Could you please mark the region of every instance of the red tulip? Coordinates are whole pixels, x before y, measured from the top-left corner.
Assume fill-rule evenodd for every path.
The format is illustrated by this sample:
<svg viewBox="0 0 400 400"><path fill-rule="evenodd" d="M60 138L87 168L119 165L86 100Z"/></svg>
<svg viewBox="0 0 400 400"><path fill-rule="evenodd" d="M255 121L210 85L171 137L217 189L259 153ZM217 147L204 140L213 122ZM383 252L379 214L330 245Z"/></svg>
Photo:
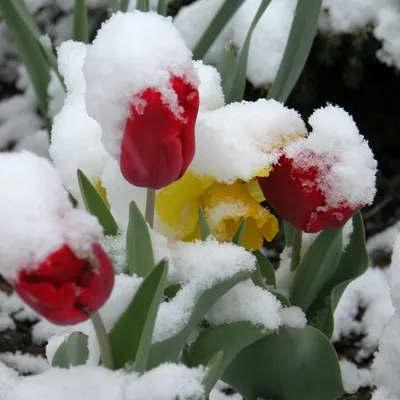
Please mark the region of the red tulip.
<svg viewBox="0 0 400 400"><path fill-rule="evenodd" d="M114 284L114 271L111 261L99 244L93 244L92 249L93 253L87 258L79 258L68 245L64 245L47 257L37 269L21 269L17 280L14 284L14 288L21 298L35 311L53 323L60 325L72 325L89 319L88 312L95 312L103 305L110 295Z"/></svg>
<svg viewBox="0 0 400 400"><path fill-rule="evenodd" d="M199 106L199 94L196 88L179 77L174 77L171 82L173 89L176 93L181 112L178 116L163 99L161 94L157 89L151 88L144 90L130 107L130 114L125 126L121 147L120 160L121 171L126 180L135 186L159 189L172 183L185 173L193 158L195 149L195 124Z"/></svg>
<svg viewBox="0 0 400 400"><path fill-rule="evenodd" d="M277 163L273 168L268 177L258 177L258 181L265 197L281 218L289 222L296 228L304 231L308 233L314 233L323 230L336 228L344 224L350 219L357 209L361 208L364 204L360 204L356 207L351 207L344 199L338 206L332 206L327 204L325 192L320 188L321 177L327 171L323 171L316 165L306 168L293 165L293 159L287 157L283 154Z"/></svg>

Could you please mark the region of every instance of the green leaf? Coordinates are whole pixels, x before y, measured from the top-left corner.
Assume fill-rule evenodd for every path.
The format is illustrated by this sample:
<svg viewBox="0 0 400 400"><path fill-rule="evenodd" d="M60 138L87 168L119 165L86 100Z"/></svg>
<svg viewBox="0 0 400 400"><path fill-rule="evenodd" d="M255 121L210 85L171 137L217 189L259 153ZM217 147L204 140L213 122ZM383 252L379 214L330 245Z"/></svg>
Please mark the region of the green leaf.
<svg viewBox="0 0 400 400"><path fill-rule="evenodd" d="M140 11L147 12L149 11L149 0L137 0L137 2L136 9Z"/></svg>
<svg viewBox="0 0 400 400"><path fill-rule="evenodd" d="M220 7L213 19L197 43L193 50L193 59L202 59L206 54L208 50L212 45L221 32L243 2L243 0L226 0Z"/></svg>
<svg viewBox="0 0 400 400"><path fill-rule="evenodd" d="M298 79L303 69L309 54L317 29L318 21L321 8L322 0L298 0L291 29L282 60L278 72L272 85L268 93L268 98L273 98L282 102L286 102Z"/></svg>
<svg viewBox="0 0 400 400"><path fill-rule="evenodd" d="M121 0L120 3L119 10L122 12L127 12L128 7L129 5L129 1L131 0Z"/></svg>
<svg viewBox="0 0 400 400"><path fill-rule="evenodd" d="M332 278L338 266L342 252L342 227L331 230L322 231L311 245L297 267L296 274L293 283L290 296L290 301L293 305L298 306L306 313L328 281Z"/></svg>
<svg viewBox="0 0 400 400"><path fill-rule="evenodd" d="M162 260L150 273L145 279L134 296L130 304L122 315L109 334L110 341L114 362L115 369L123 368L128 363L134 363L134 370L139 373L144 372L147 364L151 345L152 336L159 307L162 298L167 276L168 268L168 264L167 260Z"/></svg>
<svg viewBox="0 0 400 400"><path fill-rule="evenodd" d="M48 65L43 53L42 48L37 39L40 33L32 18L26 9L25 3L21 0L15 0L13 1L0 1L0 15L6 24L11 36L12 40L16 47L20 57L27 69L28 74L34 88L39 104L40 112L50 131L47 113L48 109L48 96L47 92L50 76Z"/></svg>
<svg viewBox="0 0 400 400"><path fill-rule="evenodd" d="M88 24L88 20L87 9L85 0L75 0L74 16L73 35L73 40L78 41L85 43L88 43L89 39Z"/></svg>
<svg viewBox="0 0 400 400"><path fill-rule="evenodd" d="M188 353L190 366L204 365L212 362L212 358L217 352L222 353L222 358L219 363L213 365L213 374L207 377L207 384L212 387L218 381L236 355L243 349L267 334L262 332L260 328L254 326L249 322L245 321L241 321L208 328L202 331L196 340L190 347Z"/></svg>
<svg viewBox="0 0 400 400"><path fill-rule="evenodd" d="M310 324L325 333L329 339L332 336L334 327L334 319L333 314L344 291L348 284L361 275L367 270L369 263L369 259L366 247L364 226L361 214L359 211L353 217L353 232L349 243L342 255L338 266L332 277L328 280L307 312L307 318Z"/></svg>
<svg viewBox="0 0 400 400"><path fill-rule="evenodd" d="M293 233L294 229L292 225L289 222L282 220L283 230L284 228L285 243L286 247L291 247L292 245Z"/></svg>
<svg viewBox="0 0 400 400"><path fill-rule="evenodd" d="M180 353L185 344L187 339L213 305L227 292L238 283L248 278L250 274L248 271L244 273L240 273L229 279L219 282L212 287L201 292L196 301L190 316L187 322L179 332L165 340L152 344L151 353L148 368L153 368L165 362L177 362Z"/></svg>
<svg viewBox="0 0 400 400"><path fill-rule="evenodd" d="M235 73L233 80L234 83L229 93L226 93L226 102L227 104L238 101L242 101L245 89L247 70L248 55L249 51L252 34L259 20L268 6L271 0L262 0L260 5L254 18L251 24L248 32L242 47L238 60Z"/></svg>
<svg viewBox="0 0 400 400"><path fill-rule="evenodd" d="M181 288L181 284L177 283L179 284L173 284L166 287L164 291L164 297L170 299L174 298Z"/></svg>
<svg viewBox="0 0 400 400"><path fill-rule="evenodd" d="M115 13L120 9L120 1L118 0L109 0L108 2L109 14L110 16Z"/></svg>
<svg viewBox="0 0 400 400"><path fill-rule="evenodd" d="M81 332L72 332L58 348L55 353L53 357L52 363L52 367L67 368L71 366L75 366L82 365L86 364L89 354L88 345L88 336Z"/></svg>
<svg viewBox="0 0 400 400"><path fill-rule="evenodd" d="M204 387L205 397L207 397L215 385L215 384L219 379L220 375L220 369L223 358L223 351L219 351L215 355L207 365L207 374L203 379L202 383Z"/></svg>
<svg viewBox="0 0 400 400"><path fill-rule="evenodd" d="M166 16L167 14L167 7L166 0L158 0L157 11L157 13L163 16Z"/></svg>
<svg viewBox="0 0 400 400"><path fill-rule="evenodd" d="M257 270L258 268L263 279L264 278L267 285L275 287L276 285L275 271L274 268L268 258L259 250L254 250L253 253L257 260Z"/></svg>
<svg viewBox="0 0 400 400"><path fill-rule="evenodd" d="M105 235L116 235L118 231L118 226L115 220L107 206L96 189L82 171L78 169L77 173L78 181L85 206L88 212L97 217L99 221L103 228Z"/></svg>
<svg viewBox="0 0 400 400"><path fill-rule="evenodd" d="M232 242L237 245L240 246L241 246L244 236L246 228L246 224L247 224L245 219L243 219L240 223L240 224L235 234L232 239Z"/></svg>
<svg viewBox="0 0 400 400"><path fill-rule="evenodd" d="M207 239L212 234L207 221L204 213L201 207L199 205L198 207L198 215L200 226L201 236L201 240L203 241Z"/></svg>
<svg viewBox="0 0 400 400"><path fill-rule="evenodd" d="M221 379L237 390L246 399L255 399L259 398L271 400L337 400L344 392L337 355L330 341L318 330L307 325L304 329L298 329L283 327L277 332L266 336L245 347L229 364ZM231 336L224 339L229 340Z"/></svg>
<svg viewBox="0 0 400 400"><path fill-rule="evenodd" d="M227 94L231 92L234 81L236 68L237 64L238 54L238 48L234 45L232 41L229 41L225 47L221 57L217 64L216 68L220 74L223 93Z"/></svg>
<svg viewBox="0 0 400 400"><path fill-rule="evenodd" d="M154 268L154 258L151 238L148 226L142 214L138 208L135 202L131 202L129 208L129 219L126 238L126 248L128 272L131 275L136 274L142 277L146 277L150 271Z"/></svg>

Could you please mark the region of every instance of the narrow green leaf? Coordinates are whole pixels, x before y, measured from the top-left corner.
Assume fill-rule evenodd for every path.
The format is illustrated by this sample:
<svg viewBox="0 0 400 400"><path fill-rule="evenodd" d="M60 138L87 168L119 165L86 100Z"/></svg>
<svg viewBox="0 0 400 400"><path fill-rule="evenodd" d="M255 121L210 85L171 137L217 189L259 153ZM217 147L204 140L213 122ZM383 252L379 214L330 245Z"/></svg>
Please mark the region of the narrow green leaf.
<svg viewBox="0 0 400 400"><path fill-rule="evenodd" d="M293 232L294 228L293 227L289 222L282 220L283 230L284 230L285 242L286 247L290 247L292 246L293 236Z"/></svg>
<svg viewBox="0 0 400 400"><path fill-rule="evenodd" d="M17 48L20 57L26 68L38 99L40 111L43 119L49 128L47 112L48 108L48 97L47 90L50 78L49 69L36 35L39 35L39 31L36 25L32 21L30 15L23 14L26 7L22 0L16 0L12 1L0 1L0 15L6 24L12 38L13 42Z"/></svg>
<svg viewBox="0 0 400 400"><path fill-rule="evenodd" d="M168 269L168 264L167 260L162 260L149 274L145 279L134 296L130 304L122 315L109 334L110 342L114 360L115 369L123 368L128 363L134 363L134 370L139 373L145 372L151 345L152 336L159 307L161 302L166 281Z"/></svg>
<svg viewBox="0 0 400 400"><path fill-rule="evenodd" d="M137 0L137 2L136 9L140 11L147 12L149 11L149 0Z"/></svg>
<svg viewBox="0 0 400 400"><path fill-rule="evenodd" d="M245 219L243 219L240 224L232 240L233 243L239 246L241 246L244 236L246 228L247 223Z"/></svg>
<svg viewBox="0 0 400 400"><path fill-rule="evenodd" d="M275 271L274 268L268 258L259 250L254 250L253 253L257 260L258 266L260 270L260 272L263 278L264 278L267 285L275 287L276 285Z"/></svg>
<svg viewBox="0 0 400 400"><path fill-rule="evenodd" d="M242 349L229 364L222 377L223 381L230 385L246 399L307 400L337 400L344 392L339 363L335 350L329 340L318 330L309 326L302 329L298 329L287 327L281 327L278 332L267 335ZM226 341L233 340L232 336L225 336Z"/></svg>
<svg viewBox="0 0 400 400"><path fill-rule="evenodd" d="M231 278L216 284L212 287L203 291L198 297L195 303L194 307L188 320L184 327L176 334L163 341L155 343L152 345L148 368L153 368L165 362L176 362L182 349L184 346L189 336L201 321L213 305L227 292L238 283L248 278L251 273L245 272L247 273L240 273Z"/></svg>
<svg viewBox="0 0 400 400"><path fill-rule="evenodd" d="M135 274L145 278L154 267L154 258L151 238L148 226L142 214L137 206L135 202L131 202L129 208L129 219L126 240L126 246L128 273L131 275Z"/></svg>
<svg viewBox="0 0 400 400"><path fill-rule="evenodd" d="M291 29L282 60L278 72L272 85L268 93L268 98L273 98L279 101L286 102L298 79L303 69L311 49L316 32L321 8L322 0L298 0Z"/></svg>
<svg viewBox="0 0 400 400"><path fill-rule="evenodd" d="M221 82L224 95L232 92L232 87L234 83L235 73L238 60L238 48L234 45L232 41L229 41L225 47L221 57L216 67L221 77Z"/></svg>
<svg viewBox="0 0 400 400"><path fill-rule="evenodd" d="M99 221L103 228L105 235L116 235L118 231L118 226L115 220L107 206L96 189L82 171L78 170L77 172L78 180L81 192L87 211L98 218Z"/></svg>
<svg viewBox="0 0 400 400"><path fill-rule="evenodd" d="M88 24L88 20L87 9L85 0L75 0L74 16L73 35L73 40L78 41L85 43L88 43L89 39Z"/></svg>
<svg viewBox="0 0 400 400"><path fill-rule="evenodd" d="M294 305L301 307L305 313L316 299L319 293L336 272L342 253L342 227L337 229L322 231L311 245L297 267L296 274L293 283L290 296L290 302Z"/></svg>
<svg viewBox="0 0 400 400"><path fill-rule="evenodd" d="M236 12L243 2L243 0L226 0L221 6L193 50L193 59L202 59L206 54L208 50L222 31L226 25Z"/></svg>
<svg viewBox="0 0 400 400"><path fill-rule="evenodd" d="M131 0L121 0L120 3L119 10L123 12L126 12L128 8L129 4L129 1Z"/></svg>
<svg viewBox="0 0 400 400"><path fill-rule="evenodd" d="M353 232L349 243L342 255L338 266L334 274L320 291L316 299L307 312L307 318L310 324L323 332L329 338L332 336L334 327L334 319L333 314L344 291L348 284L361 275L367 270L369 263L369 259L366 247L364 226L361 214L359 211L353 216Z"/></svg>
<svg viewBox="0 0 400 400"><path fill-rule="evenodd" d="M272 0L262 0L260 5L254 18L251 24L239 56L237 65L233 81L234 83L229 93L226 93L226 100L227 104L237 101L242 101L245 89L247 70L248 56L252 34L259 20L268 6Z"/></svg>
<svg viewBox="0 0 400 400"><path fill-rule="evenodd" d="M174 298L181 288L181 284L177 283L179 284L173 284L166 287L164 291L164 297L170 299Z"/></svg>
<svg viewBox="0 0 400 400"><path fill-rule="evenodd" d="M202 383L204 387L205 397L207 398L213 388L221 375L220 370L224 354L223 351L219 351L215 355L209 362L207 365L207 374L203 379Z"/></svg>
<svg viewBox="0 0 400 400"><path fill-rule="evenodd" d="M109 10L109 14L110 16L118 11L120 6L120 1L118 0L109 0L108 4Z"/></svg>
<svg viewBox="0 0 400 400"><path fill-rule="evenodd" d="M157 13L163 16L166 16L167 14L167 5L166 0L158 0L157 11Z"/></svg>
<svg viewBox="0 0 400 400"><path fill-rule="evenodd" d="M213 387L223 374L236 355L243 349L253 343L267 334L269 332L264 332L259 328L246 321L240 321L208 328L202 331L196 340L190 347L188 353L190 364L192 366L211 364L213 365L213 372L207 376L207 387ZM213 355L222 353L222 357L218 363L213 363Z"/></svg>
<svg viewBox="0 0 400 400"><path fill-rule="evenodd" d="M199 205L198 208L198 216L200 225L201 235L201 240L205 240L212 234L207 221L204 213L201 207Z"/></svg>
<svg viewBox="0 0 400 400"><path fill-rule="evenodd" d="M81 332L72 332L58 348L53 357L52 363L52 367L67 368L74 366L82 365L86 364L89 355L88 344L88 336Z"/></svg>

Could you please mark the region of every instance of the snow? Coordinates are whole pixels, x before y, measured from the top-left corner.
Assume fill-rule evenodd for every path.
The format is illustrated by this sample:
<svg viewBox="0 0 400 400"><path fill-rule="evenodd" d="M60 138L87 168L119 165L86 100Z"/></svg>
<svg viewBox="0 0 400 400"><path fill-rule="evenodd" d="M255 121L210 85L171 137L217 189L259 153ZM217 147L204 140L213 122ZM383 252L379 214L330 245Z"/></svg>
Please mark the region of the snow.
<svg viewBox="0 0 400 400"><path fill-rule="evenodd" d="M260 327L263 331L268 330L277 330L281 324L280 312L281 305L274 295L268 291L256 285L249 279L238 284L226 293L211 309L207 314L206 318L211 324L218 325L240 321L248 321L255 325Z"/></svg>
<svg viewBox="0 0 400 400"><path fill-rule="evenodd" d="M281 320L281 324L285 326L288 326L294 328L304 328L308 322L304 313L299 307L295 306L290 306L292 307L287 307L283 308L279 311L279 315Z"/></svg>
<svg viewBox="0 0 400 400"><path fill-rule="evenodd" d="M356 393L360 385L360 378L358 370L356 365L346 360L340 360L340 367L342 376L343 386L346 393L352 393L350 394Z"/></svg>
<svg viewBox="0 0 400 400"><path fill-rule="evenodd" d="M148 13L135 12L127 13L118 12L103 24L92 44L88 48L83 70L86 82L86 90L85 97L88 114L99 122L102 129L103 143L107 151L114 159L119 160L121 143L125 121L128 117L130 104L134 103L141 92L148 88L157 89L161 94L163 100L178 117L182 114L176 94L172 88L170 81L172 76L179 76L197 88L198 78L191 59L191 54L170 18L164 18L152 12ZM102 68L97 67L102 64Z"/></svg>
<svg viewBox="0 0 400 400"><path fill-rule="evenodd" d="M20 379L17 384L12 387L7 391L7 400L49 400L53 399L62 400L123 400L129 398L140 400L150 399L157 400L174 400L178 397L182 400L199 400L204 398L204 389L201 382L207 372L202 368L189 368L183 365L171 364L163 364L139 377L133 372L112 371L98 366L82 366L65 369L54 368L41 374Z"/></svg>
<svg viewBox="0 0 400 400"><path fill-rule="evenodd" d="M218 283L232 278L239 273L251 272L255 267L255 257L244 249L229 243L219 243L210 237L206 242L196 241L188 243L179 242L171 243L172 261L176 269L182 287L173 299L160 305L153 336L153 342L160 342L179 332L187 322L198 298L202 291L209 289Z"/></svg>
<svg viewBox="0 0 400 400"><path fill-rule="evenodd" d="M190 168L198 176L210 176L220 182L231 183L239 179L248 181L261 171L265 170L276 160L278 155L276 150L286 142L306 134L306 128L299 114L295 111L274 100L261 99L255 102L233 103L222 108L212 111L200 114L197 120L196 129L196 152Z"/></svg>
<svg viewBox="0 0 400 400"><path fill-rule="evenodd" d="M35 269L52 252L66 243L75 253L84 255L91 250L92 244L99 242L102 235L102 230L96 218L79 210L73 208L63 187L58 173L47 160L28 152L18 153L0 153L0 186L7 195L0 198L0 219L2 223L0 227L0 257L1 261L0 272L6 279L11 281L15 280L20 269Z"/></svg>
<svg viewBox="0 0 400 400"><path fill-rule="evenodd" d="M23 354L19 352L14 353L6 352L0 354L0 361L10 367L22 374L39 374L50 369L50 365L47 360L46 360L40 356L36 356L28 354Z"/></svg>
<svg viewBox="0 0 400 400"><path fill-rule="evenodd" d="M15 328L15 324L11 317L6 313L2 311L0 311L0 332L2 332L8 330L14 330ZM1 308L1 304L0 302L0 306Z"/></svg>
<svg viewBox="0 0 400 400"><path fill-rule="evenodd" d="M366 140L361 136L353 119L346 111L337 106L328 105L315 111L308 120L313 129L309 136L290 143L284 150L285 156L293 160L293 165L298 168L307 169L317 164L319 172L317 177L319 186L324 193L327 206L338 207L343 203L353 208L372 203L376 192L375 184L376 180L377 164Z"/></svg>
<svg viewBox="0 0 400 400"><path fill-rule="evenodd" d="M14 388L17 384L19 379L18 373L14 370L5 365L4 363L0 362L0 400L6 400L8 399L7 395L10 390Z"/></svg>
<svg viewBox="0 0 400 400"><path fill-rule="evenodd" d="M201 61L195 61L194 63L200 82L199 88L200 104L200 111L210 111L215 110L224 106L225 104L225 99L221 84L221 77L219 73L215 67L205 64Z"/></svg>
<svg viewBox="0 0 400 400"><path fill-rule="evenodd" d="M95 185L103 170L108 155L101 142L101 129L97 122L87 115L84 99L85 87L85 82L82 69L86 53L86 45L78 42L66 41L58 48L58 63L60 72L64 78L67 89L67 95L64 105L59 113L55 116L52 128L52 137L50 149L50 154L55 166L61 174L65 187L78 201L83 202L77 178L77 170L81 169L91 182Z"/></svg>
<svg viewBox="0 0 400 400"><path fill-rule="evenodd" d="M276 282L276 288L281 291L288 298L290 291L293 281L295 274L291 269L291 251L292 251L291 247L285 247L280 255L280 261L279 266L275 272Z"/></svg>

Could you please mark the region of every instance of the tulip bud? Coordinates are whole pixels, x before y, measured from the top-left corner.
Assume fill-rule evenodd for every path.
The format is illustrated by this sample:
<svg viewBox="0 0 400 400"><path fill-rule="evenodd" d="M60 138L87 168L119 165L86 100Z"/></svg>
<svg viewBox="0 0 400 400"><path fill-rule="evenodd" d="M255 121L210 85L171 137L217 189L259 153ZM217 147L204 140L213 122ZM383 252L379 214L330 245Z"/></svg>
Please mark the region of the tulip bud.
<svg viewBox="0 0 400 400"><path fill-rule="evenodd" d="M325 229L332 229L343 225L350 219L356 210L372 202L376 191L375 186L376 162L367 143L358 132L357 128L352 118L343 110L338 107L329 106L315 112L310 118L309 122L313 129L309 136L290 143L282 149L280 157L267 177L259 177L258 181L265 197L281 218L289 222L296 228L312 234Z"/></svg>
<svg viewBox="0 0 400 400"><path fill-rule="evenodd" d="M92 44L88 48L83 69L86 84L85 101L88 114L98 122L102 130L102 141L107 152L119 163L121 171L126 180L135 186L159 189L172 183L184 174L192 160L195 148L195 138L194 129L199 106L198 77L190 52L171 19L152 13L133 12L115 14L103 24Z"/></svg>
<svg viewBox="0 0 400 400"><path fill-rule="evenodd" d="M89 314L98 310L110 296L114 282L114 270L110 260L100 245L102 238L102 229L97 219L82 210L73 208L62 185L60 177L49 161L27 152L0 154L0 186L5 190L0 199L0 274L13 285L16 292L31 308L53 323L60 325L76 324L89 318Z"/></svg>

